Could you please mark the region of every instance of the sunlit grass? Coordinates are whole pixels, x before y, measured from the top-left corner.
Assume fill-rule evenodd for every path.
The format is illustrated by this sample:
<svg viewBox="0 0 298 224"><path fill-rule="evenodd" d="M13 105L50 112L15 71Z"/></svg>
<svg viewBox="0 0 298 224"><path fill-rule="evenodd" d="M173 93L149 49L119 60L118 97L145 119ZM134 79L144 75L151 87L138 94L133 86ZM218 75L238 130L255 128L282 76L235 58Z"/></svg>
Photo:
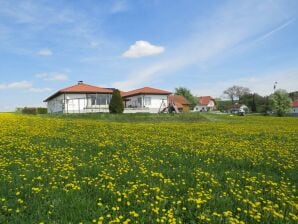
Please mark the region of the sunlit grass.
<svg viewBox="0 0 298 224"><path fill-rule="evenodd" d="M91 119L87 117L83 119L65 119L65 117L29 116L9 114L0 114L0 223L118 223L280 223L297 223L298 219L297 189L298 177L297 172L298 120L294 118L257 117L253 116L242 117L219 115L203 115L199 122L193 117L187 123L177 118L178 122L171 118L171 123L143 122L108 122L108 119Z"/></svg>

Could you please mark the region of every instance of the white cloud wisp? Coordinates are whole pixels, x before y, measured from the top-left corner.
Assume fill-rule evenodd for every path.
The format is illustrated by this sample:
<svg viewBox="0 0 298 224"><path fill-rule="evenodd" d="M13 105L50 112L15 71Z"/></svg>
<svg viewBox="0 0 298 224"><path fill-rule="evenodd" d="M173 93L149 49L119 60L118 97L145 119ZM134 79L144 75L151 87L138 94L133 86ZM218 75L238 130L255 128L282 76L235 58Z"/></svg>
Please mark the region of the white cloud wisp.
<svg viewBox="0 0 298 224"><path fill-rule="evenodd" d="M165 48L161 46L157 46L150 43L146 41L140 40L138 41L136 41L135 44L131 45L129 49L125 52L124 52L122 56L126 58L136 58L153 55L160 54L164 52L165 50Z"/></svg>

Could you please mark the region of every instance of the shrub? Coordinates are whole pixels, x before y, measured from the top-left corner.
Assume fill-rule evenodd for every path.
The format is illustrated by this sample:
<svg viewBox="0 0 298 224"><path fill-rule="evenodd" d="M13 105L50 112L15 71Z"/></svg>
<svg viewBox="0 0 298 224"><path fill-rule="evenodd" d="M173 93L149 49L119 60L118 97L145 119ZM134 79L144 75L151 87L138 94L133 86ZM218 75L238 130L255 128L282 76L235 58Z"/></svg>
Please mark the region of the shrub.
<svg viewBox="0 0 298 224"><path fill-rule="evenodd" d="M31 114L36 115L37 113L37 109L36 108L32 108L26 107L22 109L22 113L25 114Z"/></svg>
<svg viewBox="0 0 298 224"><path fill-rule="evenodd" d="M109 109L110 113L123 113L124 109L124 106L122 98L119 90L115 89L112 95L112 97L109 105Z"/></svg>
<svg viewBox="0 0 298 224"><path fill-rule="evenodd" d="M37 109L37 113L40 114L47 114L47 108L44 108L40 107L38 108Z"/></svg>

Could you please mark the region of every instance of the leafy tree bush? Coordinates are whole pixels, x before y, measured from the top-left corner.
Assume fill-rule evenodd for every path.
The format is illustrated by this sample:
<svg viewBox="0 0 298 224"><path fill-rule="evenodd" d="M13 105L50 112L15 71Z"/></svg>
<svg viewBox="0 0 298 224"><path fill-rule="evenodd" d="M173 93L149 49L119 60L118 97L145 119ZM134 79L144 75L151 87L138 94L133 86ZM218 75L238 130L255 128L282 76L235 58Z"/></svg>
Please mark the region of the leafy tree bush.
<svg viewBox="0 0 298 224"><path fill-rule="evenodd" d="M22 113L25 114L29 114L36 115L37 113L37 109L32 107L33 108L26 107L22 109Z"/></svg>
<svg viewBox="0 0 298 224"><path fill-rule="evenodd" d="M259 94L255 93L252 94L248 93L243 95L242 95L239 100L240 105L241 104L246 104L244 105L248 106L249 110L255 113L256 112L260 113L264 111L265 106L266 102L266 97L260 96Z"/></svg>
<svg viewBox="0 0 298 224"><path fill-rule="evenodd" d="M37 109L37 113L40 114L47 114L47 108L38 107Z"/></svg>
<svg viewBox="0 0 298 224"><path fill-rule="evenodd" d="M270 99L273 109L274 112L279 116L284 116L286 112L290 109L291 105L291 98L290 98L288 93L284 90L278 90L273 94L271 95Z"/></svg>
<svg viewBox="0 0 298 224"><path fill-rule="evenodd" d="M124 109L124 106L122 98L119 90L115 89L112 95L112 97L109 105L109 109L110 113L123 113Z"/></svg>

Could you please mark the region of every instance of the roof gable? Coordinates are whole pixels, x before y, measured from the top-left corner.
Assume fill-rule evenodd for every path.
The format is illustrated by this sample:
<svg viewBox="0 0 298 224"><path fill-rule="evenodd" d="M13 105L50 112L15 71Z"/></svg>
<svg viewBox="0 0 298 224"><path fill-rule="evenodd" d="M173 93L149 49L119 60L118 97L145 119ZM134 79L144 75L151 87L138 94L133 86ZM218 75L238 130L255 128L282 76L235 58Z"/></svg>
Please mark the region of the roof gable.
<svg viewBox="0 0 298 224"><path fill-rule="evenodd" d="M64 88L58 91L49 97L45 100L43 101L46 102L51 99L61 94L66 93L108 93L112 94L113 92L114 91L110 88L104 88L91 85L83 83L81 83L68 87Z"/></svg>
<svg viewBox="0 0 298 224"><path fill-rule="evenodd" d="M122 97L126 97L138 95L144 94L161 95L169 95L172 93L170 92L150 87L142 87L144 88L137 89L130 91L126 92L122 92Z"/></svg>
<svg viewBox="0 0 298 224"><path fill-rule="evenodd" d="M214 99L210 96L200 96L199 98L198 96L198 101L199 105L202 105L207 106L211 100L214 101Z"/></svg>
<svg viewBox="0 0 298 224"><path fill-rule="evenodd" d="M173 101L177 106L177 104L186 105L190 105L190 102L184 97L180 95L170 95L169 97L169 101Z"/></svg>

